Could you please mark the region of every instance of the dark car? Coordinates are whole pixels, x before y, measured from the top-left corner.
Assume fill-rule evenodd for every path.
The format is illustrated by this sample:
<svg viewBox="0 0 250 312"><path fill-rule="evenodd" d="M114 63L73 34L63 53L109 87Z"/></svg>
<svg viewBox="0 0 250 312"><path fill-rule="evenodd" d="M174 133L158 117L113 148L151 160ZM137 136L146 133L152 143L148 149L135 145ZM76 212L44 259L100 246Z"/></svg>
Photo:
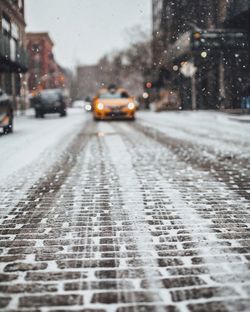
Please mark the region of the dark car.
<svg viewBox="0 0 250 312"><path fill-rule="evenodd" d="M31 99L32 106L33 106L35 110L35 114L36 118L42 117L43 119L44 115L44 114L53 113L59 113L61 117L67 116L66 115L66 102L63 95L62 90L58 89L48 89L46 90L40 91L38 94Z"/></svg>
<svg viewBox="0 0 250 312"><path fill-rule="evenodd" d="M5 134L13 132L13 118L14 120L13 112L13 108L12 103L9 99L8 95L1 90L0 91L0 127L3 131Z"/></svg>

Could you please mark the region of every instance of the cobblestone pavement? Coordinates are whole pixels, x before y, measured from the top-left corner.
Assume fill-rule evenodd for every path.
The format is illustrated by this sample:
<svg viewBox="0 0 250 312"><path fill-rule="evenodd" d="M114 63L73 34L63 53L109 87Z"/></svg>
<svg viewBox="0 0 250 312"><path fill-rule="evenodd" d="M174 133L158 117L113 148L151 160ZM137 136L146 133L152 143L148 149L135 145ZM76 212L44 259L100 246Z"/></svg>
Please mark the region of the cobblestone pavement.
<svg viewBox="0 0 250 312"><path fill-rule="evenodd" d="M74 139L60 158L13 208L10 214L2 218L0 230L0 311L35 311L48 312L75 311L80 312L99 311L121 312L182 311L201 312L250 311L250 283L249 186L250 166L246 159L241 160L225 157L206 158L200 146L181 140L174 139L155 129L150 123L146 126L140 122L105 122L95 123L90 121Z"/></svg>

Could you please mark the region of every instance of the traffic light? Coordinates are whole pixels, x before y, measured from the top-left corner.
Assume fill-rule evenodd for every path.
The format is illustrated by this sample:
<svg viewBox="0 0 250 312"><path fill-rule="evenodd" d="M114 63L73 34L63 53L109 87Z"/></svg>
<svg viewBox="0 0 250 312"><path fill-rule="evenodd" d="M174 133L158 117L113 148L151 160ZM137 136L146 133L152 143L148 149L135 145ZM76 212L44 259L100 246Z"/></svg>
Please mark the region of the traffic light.
<svg viewBox="0 0 250 312"><path fill-rule="evenodd" d="M148 83L147 81L145 85L146 87L148 89L152 88L152 83L148 81Z"/></svg>

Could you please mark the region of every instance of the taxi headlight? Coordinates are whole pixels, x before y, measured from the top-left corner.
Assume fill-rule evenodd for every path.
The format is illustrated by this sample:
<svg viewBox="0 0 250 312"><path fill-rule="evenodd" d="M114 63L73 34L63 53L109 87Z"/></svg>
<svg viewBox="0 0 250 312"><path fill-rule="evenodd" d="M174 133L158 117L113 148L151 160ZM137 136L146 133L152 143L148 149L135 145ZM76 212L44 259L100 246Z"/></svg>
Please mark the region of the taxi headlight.
<svg viewBox="0 0 250 312"><path fill-rule="evenodd" d="M128 104L128 109L132 110L135 109L135 104L131 102L131 103Z"/></svg>
<svg viewBox="0 0 250 312"><path fill-rule="evenodd" d="M97 107L99 110L103 110L104 108L104 107L103 103L99 103L98 102Z"/></svg>

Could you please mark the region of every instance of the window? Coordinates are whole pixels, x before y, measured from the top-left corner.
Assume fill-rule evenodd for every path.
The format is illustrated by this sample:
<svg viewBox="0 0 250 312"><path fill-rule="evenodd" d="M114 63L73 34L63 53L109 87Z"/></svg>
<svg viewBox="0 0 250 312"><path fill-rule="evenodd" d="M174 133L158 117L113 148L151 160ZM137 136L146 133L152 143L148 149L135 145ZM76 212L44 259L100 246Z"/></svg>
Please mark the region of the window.
<svg viewBox="0 0 250 312"><path fill-rule="evenodd" d="M11 30L11 26L9 18L8 19L7 15L3 14L2 21L2 28L4 33L9 33L10 35Z"/></svg>
<svg viewBox="0 0 250 312"><path fill-rule="evenodd" d="M41 51L41 47L39 43L36 43L32 45L32 51L36 53L39 53Z"/></svg>
<svg viewBox="0 0 250 312"><path fill-rule="evenodd" d="M18 0L18 7L21 9L23 5L22 0Z"/></svg>
<svg viewBox="0 0 250 312"><path fill-rule="evenodd" d="M19 27L14 23L12 23L11 28L11 33L13 38L17 40L19 39Z"/></svg>
<svg viewBox="0 0 250 312"><path fill-rule="evenodd" d="M112 93L109 92L105 93L101 93L99 97L101 99L115 99L128 98L129 96L127 92L125 91L121 92L120 94L120 92Z"/></svg>
<svg viewBox="0 0 250 312"><path fill-rule="evenodd" d="M17 43L12 37L10 40L10 59L13 61L17 60L16 59L17 47Z"/></svg>

